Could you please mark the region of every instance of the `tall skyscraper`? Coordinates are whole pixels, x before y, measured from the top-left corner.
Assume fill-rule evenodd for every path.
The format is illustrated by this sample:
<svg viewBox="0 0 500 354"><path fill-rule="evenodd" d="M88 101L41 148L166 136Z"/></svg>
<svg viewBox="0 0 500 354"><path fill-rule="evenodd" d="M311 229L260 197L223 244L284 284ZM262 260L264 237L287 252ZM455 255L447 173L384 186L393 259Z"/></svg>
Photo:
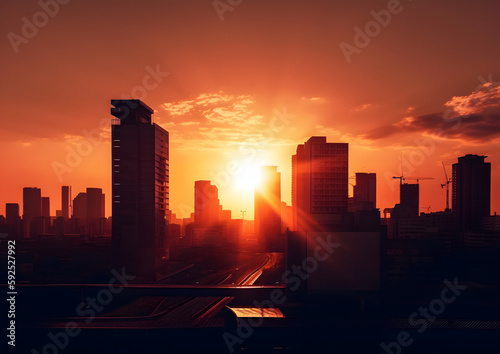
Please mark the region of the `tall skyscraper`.
<svg viewBox="0 0 500 354"><path fill-rule="evenodd" d="M62 186L61 189L61 193L62 207L61 205L62 215L65 220L66 220L70 218L70 213L71 187L69 186Z"/></svg>
<svg viewBox="0 0 500 354"><path fill-rule="evenodd" d="M168 132L152 121L153 110L140 100L112 100L111 114L118 119L112 119L112 234L113 246L117 253L120 263L144 281L155 281L157 268L165 261L167 254L166 233L166 212L169 207L169 136Z"/></svg>
<svg viewBox="0 0 500 354"><path fill-rule="evenodd" d="M220 202L218 196L218 188L209 181L207 180L195 181L194 206L195 204L194 221L198 226L207 227L219 223L220 210Z"/></svg>
<svg viewBox="0 0 500 354"><path fill-rule="evenodd" d="M463 231L469 231L480 230L481 226L482 218L490 215L491 181L491 163L485 161L486 156L468 154L458 158L458 163L453 164L452 169L452 208L458 227Z"/></svg>
<svg viewBox="0 0 500 354"><path fill-rule="evenodd" d="M353 202L356 204L369 204L370 209L376 208L376 173L356 173L356 184L353 188Z"/></svg>
<svg viewBox="0 0 500 354"><path fill-rule="evenodd" d="M348 143L327 143L326 137L311 137L306 143L298 145L296 155L292 155L292 202L294 222L294 230L299 231L319 231L326 230L329 226L339 224L341 220L341 214L347 212L348 204Z"/></svg>
<svg viewBox="0 0 500 354"><path fill-rule="evenodd" d="M42 226L41 220L42 212L41 189L37 188L25 187L23 190L23 233L25 238L32 238L37 237L42 230L41 226Z"/></svg>
<svg viewBox="0 0 500 354"><path fill-rule="evenodd" d="M261 166L261 179L254 192L254 202L255 234L258 241L262 249L269 252L279 251L283 251L281 243L281 173L277 171L277 166Z"/></svg>

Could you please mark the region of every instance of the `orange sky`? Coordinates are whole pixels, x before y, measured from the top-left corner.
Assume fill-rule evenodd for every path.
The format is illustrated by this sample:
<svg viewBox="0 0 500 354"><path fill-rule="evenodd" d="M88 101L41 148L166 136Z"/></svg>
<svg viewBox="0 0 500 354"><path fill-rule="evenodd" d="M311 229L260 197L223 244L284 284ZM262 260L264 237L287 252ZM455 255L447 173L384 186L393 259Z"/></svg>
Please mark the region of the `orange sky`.
<svg viewBox="0 0 500 354"><path fill-rule="evenodd" d="M51 213L60 208L60 185L72 185L73 196L89 187L102 187L107 196L107 211L110 215L111 170L109 128L102 124L110 120L110 98L141 98L156 111L154 120L170 132L170 207L182 217L192 211L194 180L209 179L218 186L223 207L233 210L233 217L241 217L240 210L247 209L246 218L253 218L253 192L241 186L254 166L262 164L277 165L282 177L282 199L290 204L291 154L312 135L326 135L330 142L350 142L350 172L376 172L378 177L378 208L392 207L398 200L397 180L385 178L399 173L402 156L404 173L437 178L421 184L421 206L430 206L431 211L444 209L445 195L439 184L444 183L443 160L451 177L451 164L466 153L484 154L492 165L492 212L500 212L500 71L499 64L500 12L496 1L402 1L388 23L346 60L340 44L355 45L356 26L364 31L376 13L387 11L390 1L246 1L219 16L211 1L72 1L60 7L35 34L12 46L12 34L23 36L23 16L31 22L41 9L37 1L22 1L1 5L0 22L2 64L0 150L4 168L0 177L0 214L4 214L6 201L22 203L23 186L40 186L43 196L51 196ZM77 151L78 156L67 162L69 151ZM231 175L232 170L248 171Z"/></svg>

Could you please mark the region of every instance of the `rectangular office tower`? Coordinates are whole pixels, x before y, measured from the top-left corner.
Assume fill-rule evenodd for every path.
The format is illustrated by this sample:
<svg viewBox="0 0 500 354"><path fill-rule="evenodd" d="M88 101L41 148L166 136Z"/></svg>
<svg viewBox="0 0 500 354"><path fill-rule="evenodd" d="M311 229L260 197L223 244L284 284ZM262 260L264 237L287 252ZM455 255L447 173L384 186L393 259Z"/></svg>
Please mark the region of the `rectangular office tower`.
<svg viewBox="0 0 500 354"><path fill-rule="evenodd" d="M403 211L407 217L415 218L419 216L419 184L410 184L404 183L400 185L400 204Z"/></svg>
<svg viewBox="0 0 500 354"><path fill-rule="evenodd" d="M461 231L475 231L480 230L482 219L490 215L491 181L491 164L484 161L487 156L483 156L468 154L458 158L458 163L452 164L452 208L457 224Z"/></svg>
<svg viewBox="0 0 500 354"><path fill-rule="evenodd" d="M348 143L327 143L326 137L311 137L306 143L298 145L296 155L292 155L292 201L294 221L294 230L299 231L323 231L341 223L342 214L348 212Z"/></svg>
<svg viewBox="0 0 500 354"><path fill-rule="evenodd" d="M69 186L62 186L61 189L61 206L62 216L64 220L68 220L70 217L70 209L71 191L71 187Z"/></svg>
<svg viewBox="0 0 500 354"><path fill-rule="evenodd" d="M166 217L169 206L169 137L168 132L152 121L153 110L140 100L112 100L111 114L118 119L112 119L112 234L113 248L117 253L119 262L126 267L127 272L136 276L136 280L146 282L155 282L158 267L165 262L167 253L166 236Z"/></svg>
<svg viewBox="0 0 500 354"><path fill-rule="evenodd" d="M372 210L376 208L376 173L355 173L356 184L353 188L353 198L354 210Z"/></svg>
<svg viewBox="0 0 500 354"><path fill-rule="evenodd" d="M277 166L261 166L261 180L255 189L254 196L255 235L261 248L265 251L270 252L282 252L283 248L281 240L281 173L277 171Z"/></svg>
<svg viewBox="0 0 500 354"><path fill-rule="evenodd" d="M42 206L41 189L34 187L35 188L27 187L23 187L23 231L25 238L36 238L42 231Z"/></svg>
<svg viewBox="0 0 500 354"><path fill-rule="evenodd" d="M194 221L198 226L205 227L213 226L219 223L220 219L220 210L219 212L220 202L218 196L218 188L209 181L207 180L195 181L194 204Z"/></svg>

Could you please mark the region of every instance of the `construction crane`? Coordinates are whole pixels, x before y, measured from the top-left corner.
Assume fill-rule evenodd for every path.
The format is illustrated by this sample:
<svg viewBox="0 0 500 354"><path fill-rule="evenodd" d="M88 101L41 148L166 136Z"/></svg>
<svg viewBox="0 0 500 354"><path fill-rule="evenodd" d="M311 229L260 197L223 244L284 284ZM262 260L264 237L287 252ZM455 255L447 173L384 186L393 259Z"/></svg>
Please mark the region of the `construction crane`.
<svg viewBox="0 0 500 354"><path fill-rule="evenodd" d="M441 184L441 188L447 187L446 188L446 209L444 210L448 211L449 209L449 184L451 183L452 179L450 178L448 178L445 166L443 161L442 160L442 164L445 176L445 183L443 184Z"/></svg>
<svg viewBox="0 0 500 354"><path fill-rule="evenodd" d="M436 178L430 177L406 177L403 179L408 180L415 180L417 183L418 185L419 180L432 180Z"/></svg>
<svg viewBox="0 0 500 354"><path fill-rule="evenodd" d="M418 183L421 180L432 180L436 178L430 177L414 177L396 176L391 177L394 179L400 179L400 185L403 184L404 181L409 180L416 180L418 185Z"/></svg>
<svg viewBox="0 0 500 354"><path fill-rule="evenodd" d="M402 185L404 180L405 179L403 175L399 176L394 176L391 178L396 179L400 179L400 185Z"/></svg>

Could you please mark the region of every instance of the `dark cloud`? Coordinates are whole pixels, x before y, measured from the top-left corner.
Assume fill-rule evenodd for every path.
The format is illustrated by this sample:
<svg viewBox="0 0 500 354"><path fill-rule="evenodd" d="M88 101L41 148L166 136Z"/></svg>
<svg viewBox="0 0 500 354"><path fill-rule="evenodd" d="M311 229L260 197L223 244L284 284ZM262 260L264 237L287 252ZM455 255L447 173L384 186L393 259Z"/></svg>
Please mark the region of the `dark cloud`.
<svg viewBox="0 0 500 354"><path fill-rule="evenodd" d="M467 141L477 143L487 143L500 138L500 113L490 114L475 114L467 116L454 116L441 113L436 113L415 117L405 118L398 123L386 126L379 127L362 136L364 139L373 140L377 140L404 133L424 133L442 137L447 139Z"/></svg>

